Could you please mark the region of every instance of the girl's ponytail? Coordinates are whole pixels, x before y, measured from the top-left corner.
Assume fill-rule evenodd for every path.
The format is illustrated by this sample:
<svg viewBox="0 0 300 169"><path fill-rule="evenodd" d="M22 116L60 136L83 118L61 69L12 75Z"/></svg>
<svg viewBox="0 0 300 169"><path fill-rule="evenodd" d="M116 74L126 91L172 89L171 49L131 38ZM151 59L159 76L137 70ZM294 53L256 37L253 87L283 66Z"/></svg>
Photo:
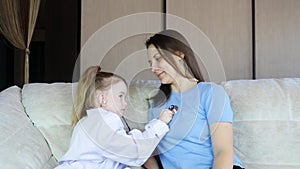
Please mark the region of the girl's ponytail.
<svg viewBox="0 0 300 169"><path fill-rule="evenodd" d="M86 112L87 109L94 107L93 102L94 102L95 86L95 80L98 72L102 71L101 70L100 66L92 66L87 69L83 74L78 83L77 90L74 101L72 113L72 125L75 126L78 121L83 117L87 115Z"/></svg>

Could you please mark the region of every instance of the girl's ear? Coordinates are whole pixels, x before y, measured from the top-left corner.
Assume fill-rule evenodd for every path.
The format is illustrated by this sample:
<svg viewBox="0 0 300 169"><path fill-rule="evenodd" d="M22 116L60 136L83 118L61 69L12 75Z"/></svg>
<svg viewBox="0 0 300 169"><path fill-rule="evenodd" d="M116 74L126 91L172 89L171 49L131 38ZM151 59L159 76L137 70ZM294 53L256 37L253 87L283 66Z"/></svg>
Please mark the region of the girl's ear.
<svg viewBox="0 0 300 169"><path fill-rule="evenodd" d="M96 101L95 99L97 107L102 107L102 104L104 100L105 95L103 95L105 94L100 91L96 91Z"/></svg>

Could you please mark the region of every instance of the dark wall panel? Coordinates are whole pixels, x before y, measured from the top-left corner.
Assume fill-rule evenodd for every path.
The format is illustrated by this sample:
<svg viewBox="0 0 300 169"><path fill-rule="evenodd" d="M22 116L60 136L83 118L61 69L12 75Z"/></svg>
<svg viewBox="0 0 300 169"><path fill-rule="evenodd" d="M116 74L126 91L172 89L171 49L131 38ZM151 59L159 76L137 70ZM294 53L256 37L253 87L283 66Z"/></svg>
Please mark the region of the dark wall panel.
<svg viewBox="0 0 300 169"><path fill-rule="evenodd" d="M45 53L44 66L45 64L44 74L45 82L52 82L63 81L65 82L72 81L72 76L74 67L79 51L79 45L80 41L79 37L80 13L80 0L63 0L65 1L57 0L46 0L45 19Z"/></svg>

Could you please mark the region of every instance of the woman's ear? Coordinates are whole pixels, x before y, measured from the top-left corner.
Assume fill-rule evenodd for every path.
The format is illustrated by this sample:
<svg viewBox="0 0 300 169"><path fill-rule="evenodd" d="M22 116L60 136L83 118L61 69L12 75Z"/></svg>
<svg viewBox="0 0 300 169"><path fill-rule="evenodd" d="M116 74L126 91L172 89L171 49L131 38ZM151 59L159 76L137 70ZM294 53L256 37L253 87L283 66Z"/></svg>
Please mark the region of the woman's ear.
<svg viewBox="0 0 300 169"><path fill-rule="evenodd" d="M183 52L177 51L174 53L182 59L184 59L185 55Z"/></svg>

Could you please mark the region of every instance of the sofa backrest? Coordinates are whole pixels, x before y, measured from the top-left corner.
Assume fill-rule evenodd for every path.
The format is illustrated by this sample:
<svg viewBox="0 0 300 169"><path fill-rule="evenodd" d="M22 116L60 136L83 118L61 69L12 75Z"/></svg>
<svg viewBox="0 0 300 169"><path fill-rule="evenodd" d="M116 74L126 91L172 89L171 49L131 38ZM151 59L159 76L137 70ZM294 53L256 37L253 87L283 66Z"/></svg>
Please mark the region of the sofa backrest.
<svg viewBox="0 0 300 169"><path fill-rule="evenodd" d="M300 78L286 78L282 79L271 79L249 80L237 80L224 82L223 85L229 96L231 101L231 105L234 112L234 121L233 125L234 129L234 144L236 153L244 163L245 168L254 169L289 169L300 168L300 98Z"/></svg>
<svg viewBox="0 0 300 169"><path fill-rule="evenodd" d="M300 109L300 78L287 78L285 79L236 80L224 82L222 84L229 96L231 101L231 105L234 112L234 142L235 152L248 169L281 169L300 168ZM50 84L40 83L26 84L22 90L22 96L18 88L19 95L15 98L22 107L22 102L29 117L43 135L47 141L55 158L58 159L67 151L71 135L71 110L73 102L73 93L76 89L76 85L72 83L54 83ZM129 100L128 109L125 116L131 128L137 128L142 130L148 119L148 104L145 100L156 92L159 85L159 81L135 81L130 84L129 89ZM38 143L44 145L43 141L39 141L42 137L40 133L36 134ZM1 116L5 115L6 111L0 109ZM48 153L45 158L49 157L49 150L44 150ZM6 100L4 103L10 102ZM26 118L26 114L22 118ZM0 104L0 107L4 104Z"/></svg>

